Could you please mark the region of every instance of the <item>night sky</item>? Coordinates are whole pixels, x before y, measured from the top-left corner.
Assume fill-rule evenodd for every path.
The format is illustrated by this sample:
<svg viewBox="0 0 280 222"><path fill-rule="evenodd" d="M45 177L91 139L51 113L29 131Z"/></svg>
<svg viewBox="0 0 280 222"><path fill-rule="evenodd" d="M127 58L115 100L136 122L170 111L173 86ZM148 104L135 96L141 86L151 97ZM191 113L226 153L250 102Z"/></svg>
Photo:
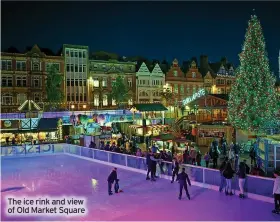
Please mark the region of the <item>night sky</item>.
<svg viewBox="0 0 280 222"><path fill-rule="evenodd" d="M24 50L27 46L31 46L36 43L41 47L50 48L55 52L64 44L73 44L88 45L91 51L109 51L125 56L133 56L140 55L152 59L166 59L170 61L176 57L181 62L194 56L198 57L202 54L207 54L211 62L219 61L223 55L236 65L239 65L238 53L240 53L249 19L254 9L261 22L263 29L272 70L278 73L278 54L280 47L280 2L172 2L68 2L34 2L2 2L2 49L14 46L20 50Z"/></svg>

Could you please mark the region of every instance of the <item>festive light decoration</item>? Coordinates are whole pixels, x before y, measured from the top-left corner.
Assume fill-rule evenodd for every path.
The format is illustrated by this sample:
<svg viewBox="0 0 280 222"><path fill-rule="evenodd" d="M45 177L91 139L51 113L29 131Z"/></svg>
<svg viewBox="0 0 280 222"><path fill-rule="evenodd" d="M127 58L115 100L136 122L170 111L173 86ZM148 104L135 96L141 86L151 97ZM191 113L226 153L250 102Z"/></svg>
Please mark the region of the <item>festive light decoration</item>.
<svg viewBox="0 0 280 222"><path fill-rule="evenodd" d="M199 98L205 95L206 93L205 89L200 89L200 90L192 95L193 96L188 97L182 101L182 102L184 106L197 99L198 98Z"/></svg>
<svg viewBox="0 0 280 222"><path fill-rule="evenodd" d="M269 62L265 47L265 42L260 22L254 14L249 21L242 52L240 54L240 66L236 71L237 76L236 81L233 85L229 97L228 110L229 120L234 127L238 129L247 130L254 132L260 132L267 128L275 127L276 121L276 117L278 109L276 93L274 87L275 83L275 79L270 71Z"/></svg>

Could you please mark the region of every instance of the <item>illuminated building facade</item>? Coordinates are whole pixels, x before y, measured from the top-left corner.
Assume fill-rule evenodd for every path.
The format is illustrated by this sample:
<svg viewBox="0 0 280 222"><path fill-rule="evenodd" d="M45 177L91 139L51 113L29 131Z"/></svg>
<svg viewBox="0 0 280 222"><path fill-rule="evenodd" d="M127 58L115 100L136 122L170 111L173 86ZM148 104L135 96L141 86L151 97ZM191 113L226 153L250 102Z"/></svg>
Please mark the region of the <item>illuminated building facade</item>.
<svg viewBox="0 0 280 222"><path fill-rule="evenodd" d="M88 46L68 45L64 44L63 47L63 53L65 65L65 102L68 110L80 110L87 109L88 95L87 85L88 71Z"/></svg>
<svg viewBox="0 0 280 222"><path fill-rule="evenodd" d="M131 100L127 101L128 105L132 105L136 98L136 83L135 74L136 62L122 62L115 60L111 60L107 61L90 59L89 64L89 72L87 84L88 84L88 103L92 109L117 109L115 100L110 100L109 95L112 89L112 84L116 79L117 75L122 75L129 89L129 93L131 94Z"/></svg>
<svg viewBox="0 0 280 222"><path fill-rule="evenodd" d="M43 106L42 104L46 99L46 90L47 70L50 65L55 65L59 73L64 74L64 62L63 57L59 55L55 55L47 49L41 49L36 45L32 46L34 47L28 49L25 53L20 53L16 50L1 53L1 112L6 113L13 112L17 112L20 105L27 100L32 100L36 103L41 107Z"/></svg>

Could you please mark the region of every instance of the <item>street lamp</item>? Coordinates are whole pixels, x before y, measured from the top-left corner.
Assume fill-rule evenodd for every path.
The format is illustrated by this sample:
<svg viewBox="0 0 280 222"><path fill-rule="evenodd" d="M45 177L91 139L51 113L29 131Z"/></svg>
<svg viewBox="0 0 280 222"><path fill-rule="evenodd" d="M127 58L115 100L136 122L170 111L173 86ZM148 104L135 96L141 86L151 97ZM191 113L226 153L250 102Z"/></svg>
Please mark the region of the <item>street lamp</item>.
<svg viewBox="0 0 280 222"><path fill-rule="evenodd" d="M75 107L75 105L71 105L71 108L74 109Z"/></svg>

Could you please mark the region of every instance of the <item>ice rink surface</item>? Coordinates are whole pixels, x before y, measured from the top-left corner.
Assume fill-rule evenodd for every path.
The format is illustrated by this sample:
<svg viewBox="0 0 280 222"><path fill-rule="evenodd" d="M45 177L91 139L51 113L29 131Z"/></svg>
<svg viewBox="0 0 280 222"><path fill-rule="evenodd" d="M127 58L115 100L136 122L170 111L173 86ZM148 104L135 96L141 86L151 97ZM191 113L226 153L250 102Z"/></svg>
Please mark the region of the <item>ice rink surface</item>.
<svg viewBox="0 0 280 222"><path fill-rule="evenodd" d="M222 220L239 221L243 220L258 221L280 221L280 215L275 215L270 212L275 206L269 203L250 199L240 199L236 196L229 196L215 191L193 186L189 188L191 196L191 200L186 199L184 195L182 201L178 200L178 183L171 184L169 180L159 179L155 182L145 181L145 175L125 170L118 169L118 176L120 180L120 187L125 192L109 196L107 190L107 179L112 167L73 157L64 155L58 155L56 156L48 156L2 159L2 185L1 190L2 202L1 206L2 210L1 220L36 220L40 221L45 220L62 220L66 221L73 220L79 221L102 220L110 221L155 220L165 221L168 220L190 220L194 221L199 220L208 220L217 221ZM4 213L5 202L3 198L8 195L25 196L39 196L41 195L56 196L68 195L73 196L82 196L88 199L87 205L89 213L86 217L74 217L70 218L56 217L24 217L18 218L6 217ZM92 178L98 182L94 185L92 182Z"/></svg>

